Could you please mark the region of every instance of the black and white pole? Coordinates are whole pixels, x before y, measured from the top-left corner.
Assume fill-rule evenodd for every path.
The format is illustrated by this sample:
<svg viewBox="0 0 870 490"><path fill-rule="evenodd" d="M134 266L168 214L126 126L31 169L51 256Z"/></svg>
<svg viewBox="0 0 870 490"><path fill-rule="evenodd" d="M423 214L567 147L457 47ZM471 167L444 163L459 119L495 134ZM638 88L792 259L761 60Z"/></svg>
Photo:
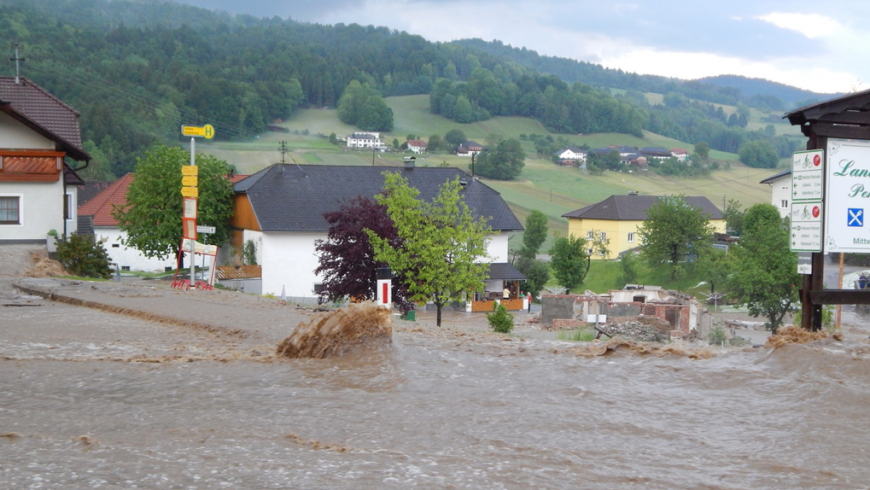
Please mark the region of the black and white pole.
<svg viewBox="0 0 870 490"><path fill-rule="evenodd" d="M379 307L392 310L392 299L391 292L392 272L390 267L381 267L376 269L377 289L377 303Z"/></svg>

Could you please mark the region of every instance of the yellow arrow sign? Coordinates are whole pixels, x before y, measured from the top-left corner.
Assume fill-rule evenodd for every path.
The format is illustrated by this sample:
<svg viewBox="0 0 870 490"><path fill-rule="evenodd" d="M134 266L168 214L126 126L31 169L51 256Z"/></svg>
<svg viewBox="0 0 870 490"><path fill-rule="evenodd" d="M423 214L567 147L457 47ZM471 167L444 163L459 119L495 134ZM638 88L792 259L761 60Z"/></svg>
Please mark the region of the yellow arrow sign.
<svg viewBox="0 0 870 490"><path fill-rule="evenodd" d="M206 139L210 139L214 137L215 133L214 127L208 124L202 127L188 126L182 126L182 135L186 136L197 137L205 137Z"/></svg>
<svg viewBox="0 0 870 490"><path fill-rule="evenodd" d="M197 176L198 174L198 166L193 166L187 165L182 167L182 175L185 176Z"/></svg>
<svg viewBox="0 0 870 490"><path fill-rule="evenodd" d="M196 176L183 176L182 179L182 185L185 186L197 186L198 177Z"/></svg>
<svg viewBox="0 0 870 490"><path fill-rule="evenodd" d="M181 192L182 196L187 197L192 197L197 198L198 196L198 188L196 187L182 187Z"/></svg>

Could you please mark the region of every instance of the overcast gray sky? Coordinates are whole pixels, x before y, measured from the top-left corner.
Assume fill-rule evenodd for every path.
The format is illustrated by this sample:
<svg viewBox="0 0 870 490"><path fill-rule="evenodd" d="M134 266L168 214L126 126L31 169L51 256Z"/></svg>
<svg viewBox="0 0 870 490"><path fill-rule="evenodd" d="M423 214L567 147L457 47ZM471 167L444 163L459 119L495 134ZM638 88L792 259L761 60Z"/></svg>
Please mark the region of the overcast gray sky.
<svg viewBox="0 0 870 490"><path fill-rule="evenodd" d="M870 88L870 2L853 0L788 0L739 0L721 1L699 0L612 1L498 0L321 0L317 2L294 0L174 0L211 9L267 17L273 16L323 24L349 23L382 26L417 34L433 42L476 37L535 50L540 54L577 59L627 71L689 79L722 74L733 74L767 79L819 92L845 92Z"/></svg>

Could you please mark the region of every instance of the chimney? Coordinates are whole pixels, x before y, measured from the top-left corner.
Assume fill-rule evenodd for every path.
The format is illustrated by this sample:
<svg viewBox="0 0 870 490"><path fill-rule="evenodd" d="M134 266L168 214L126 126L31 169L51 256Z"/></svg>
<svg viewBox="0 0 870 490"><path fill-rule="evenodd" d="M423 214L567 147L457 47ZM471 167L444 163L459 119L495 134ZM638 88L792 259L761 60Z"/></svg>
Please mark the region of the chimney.
<svg viewBox="0 0 870 490"><path fill-rule="evenodd" d="M414 169L415 167L415 163L416 157L412 156L408 157L404 157L404 165L405 169Z"/></svg>

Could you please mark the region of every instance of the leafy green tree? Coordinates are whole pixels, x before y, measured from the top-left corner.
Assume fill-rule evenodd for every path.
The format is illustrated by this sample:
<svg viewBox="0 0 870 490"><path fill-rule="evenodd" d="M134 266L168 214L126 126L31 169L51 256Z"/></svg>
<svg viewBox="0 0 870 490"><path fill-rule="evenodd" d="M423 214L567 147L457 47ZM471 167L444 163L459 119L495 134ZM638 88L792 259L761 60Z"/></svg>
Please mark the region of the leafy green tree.
<svg viewBox="0 0 870 490"><path fill-rule="evenodd" d="M723 215L723 216L726 221L726 228L728 232L737 236L741 236L742 235L746 211L742 210L742 206L737 200L731 199L727 203Z"/></svg>
<svg viewBox="0 0 870 490"><path fill-rule="evenodd" d="M458 129L451 129L445 134L444 139L453 149L464 143L468 140L465 134L462 130Z"/></svg>
<svg viewBox="0 0 870 490"><path fill-rule="evenodd" d="M114 207L113 216L118 220L120 228L127 234L124 244L137 249L146 256L164 259L173 254L177 254L182 240L182 223L183 199L181 194L182 182L182 169L190 160L189 152L179 147L158 146L149 151L137 164L133 180L128 187L126 207ZM222 245L228 240L230 233L229 220L233 213L232 186L226 178L230 168L225 162L210 155L197 154L195 159L198 169L198 224L215 226L216 233L200 235L199 241L210 244Z"/></svg>
<svg viewBox="0 0 870 490"><path fill-rule="evenodd" d="M545 262L534 258L518 257L513 266L527 278L521 285L520 289L531 294L534 297L539 297L539 293L550 279L550 266Z"/></svg>
<svg viewBox="0 0 870 490"><path fill-rule="evenodd" d="M548 235L548 219L546 215L538 210L533 210L527 217L525 223L525 229L523 235L523 245L519 252L520 256L525 258L534 259Z"/></svg>
<svg viewBox="0 0 870 490"><path fill-rule="evenodd" d="M732 263L731 256L724 250L712 247L706 247L700 250L696 261L695 270L696 274L709 284L711 295L716 294L716 286L721 286L725 284L731 272L731 267Z"/></svg>
<svg viewBox="0 0 870 490"><path fill-rule="evenodd" d="M775 334L782 323L786 314L795 310L798 302L798 288L801 282L801 275L797 273L797 261L796 254L789 252L789 229L776 208L769 204L757 204L747 209L744 227L744 233L737 245L732 247L734 270L727 283L729 293L731 298L748 307L749 314L756 317L762 316L767 319L766 327Z"/></svg>
<svg viewBox="0 0 870 490"><path fill-rule="evenodd" d="M742 145L738 151L740 161L751 167L758 168L775 168L779 161L777 150L773 144L766 140L750 141Z"/></svg>
<svg viewBox="0 0 870 490"><path fill-rule="evenodd" d="M709 160L709 154L710 150L709 145L707 142L702 141L695 144L693 153L695 157L702 161L706 161Z"/></svg>
<svg viewBox="0 0 870 490"><path fill-rule="evenodd" d="M637 282L638 272L638 255L633 251L626 251L620 258L620 265L621 271L620 282L624 284L629 284Z"/></svg>
<svg viewBox="0 0 870 490"><path fill-rule="evenodd" d="M355 125L365 130L376 131L390 131L393 127L393 113L381 95L367 84L362 84L356 80L352 80L346 88L339 101L337 111L339 119L345 123Z"/></svg>
<svg viewBox="0 0 870 490"><path fill-rule="evenodd" d="M57 242L57 249L58 261L70 272L77 276L107 279L111 276L112 271L109 265L109 257L102 243L95 241L93 236L74 233L68 237L64 237Z"/></svg>
<svg viewBox="0 0 870 490"><path fill-rule="evenodd" d="M510 180L518 176L521 172L525 164L525 154L519 141L512 138L499 143L494 149L489 149L482 152L477 156L475 170L477 174L487 177L504 180Z"/></svg>
<svg viewBox="0 0 870 490"><path fill-rule="evenodd" d="M682 195L660 197L656 204L649 207L647 211L647 218L637 230L642 244L642 254L653 269L663 263L669 263L672 270L671 278L675 278L679 275L681 262L687 259L690 254L696 254L704 248L710 246L713 230L709 222L709 217L700 207L690 206Z"/></svg>
<svg viewBox="0 0 870 490"><path fill-rule="evenodd" d="M426 149L427 153L433 153L437 152L444 151L445 147L445 142L440 135L436 134L432 134L428 140Z"/></svg>
<svg viewBox="0 0 870 490"><path fill-rule="evenodd" d="M408 184L407 180L397 173L386 172L385 177L384 192L375 198L378 203L385 206L402 243L402 247L395 247L393 243L369 230L367 234L375 252L375 259L387 263L395 271L404 275L412 301L432 301L437 308L436 323L441 327L442 311L444 305L453 300L461 300L473 290L481 291L485 280L487 267L480 259L486 255L485 240L491 231L484 218L474 219L470 210L460 196L461 186L457 178L442 185L438 194L431 202L418 199L419 191Z"/></svg>
<svg viewBox="0 0 870 490"><path fill-rule="evenodd" d="M550 250L551 264L555 277L560 285L570 290L576 289L583 283L591 265L591 256L596 253L605 256L609 254L607 246L609 240L601 241L598 234L593 231L594 238L591 244L585 239L572 234L567 237L558 237Z"/></svg>
<svg viewBox="0 0 870 490"><path fill-rule="evenodd" d="M453 119L459 123L469 123L474 121L474 110L471 103L465 95L461 95L457 97L453 112Z"/></svg>

